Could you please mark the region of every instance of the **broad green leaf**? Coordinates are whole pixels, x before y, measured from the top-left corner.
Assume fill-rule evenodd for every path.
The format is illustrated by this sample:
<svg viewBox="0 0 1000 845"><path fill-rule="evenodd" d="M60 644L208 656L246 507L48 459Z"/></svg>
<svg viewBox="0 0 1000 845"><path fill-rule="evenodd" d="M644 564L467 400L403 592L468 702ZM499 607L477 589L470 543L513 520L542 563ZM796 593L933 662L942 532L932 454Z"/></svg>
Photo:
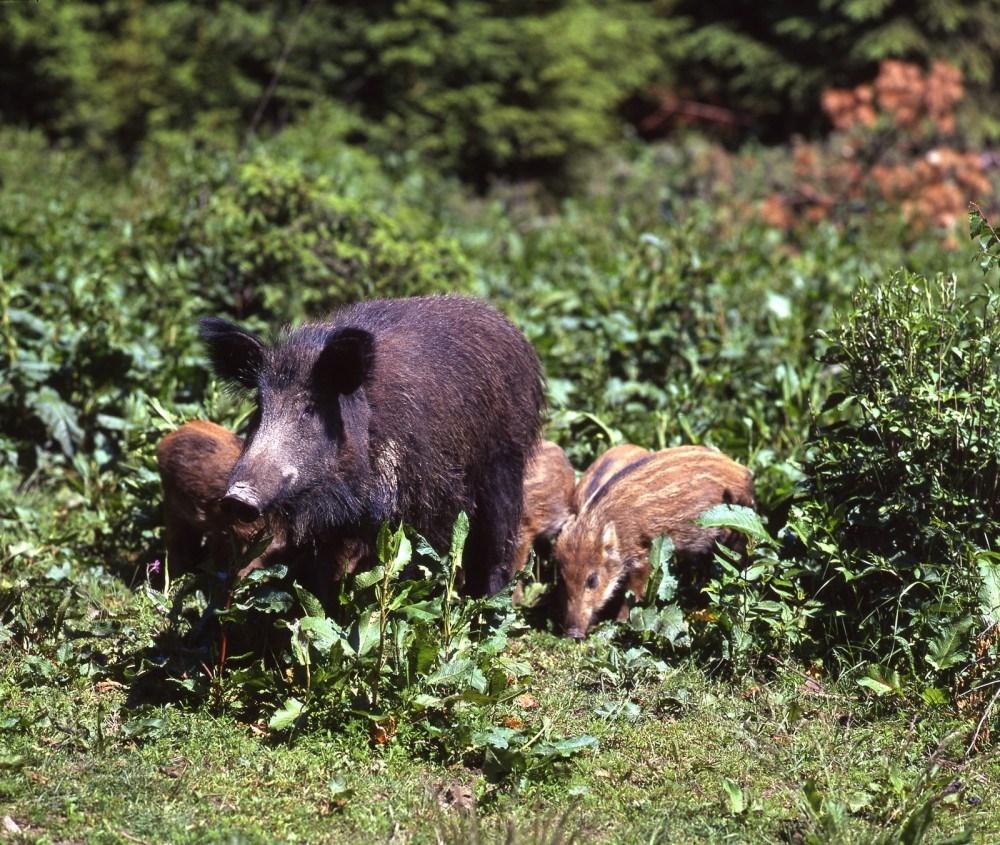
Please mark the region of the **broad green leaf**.
<svg viewBox="0 0 1000 845"><path fill-rule="evenodd" d="M166 721L162 718L157 717L137 719L127 722L122 727L122 734L127 738L153 738L162 734L166 726Z"/></svg>
<svg viewBox="0 0 1000 845"><path fill-rule="evenodd" d="M449 557L453 566L460 565L463 552L469 532L469 519L467 514L463 510L458 516L453 527Z"/></svg>
<svg viewBox="0 0 1000 845"><path fill-rule="evenodd" d="M928 644L927 655L927 661L934 669L941 671L951 668L968 660L969 654L962 650L964 632L968 630L972 621L967 619L960 622L950 625L947 630Z"/></svg>
<svg viewBox="0 0 1000 845"><path fill-rule="evenodd" d="M440 666L433 674L426 678L425 682L429 685L447 685L451 686L466 685L473 686L481 691L485 689L485 679L472 659L461 657L456 657Z"/></svg>
<svg viewBox="0 0 1000 845"><path fill-rule="evenodd" d="M472 737L473 744L477 746L488 746L497 749L506 749L510 747L510 740L514 738L517 734L515 730L508 728L492 727L487 730L475 733Z"/></svg>
<svg viewBox="0 0 1000 845"><path fill-rule="evenodd" d="M377 613L366 613L358 619L352 627L348 639L348 643L355 656L362 657L378 644L380 627Z"/></svg>
<svg viewBox="0 0 1000 845"><path fill-rule="evenodd" d="M896 691L894 687L882 680L871 677L862 677L857 681L858 685L871 690L880 697Z"/></svg>
<svg viewBox="0 0 1000 845"><path fill-rule="evenodd" d="M943 707L947 706L950 700L947 691L939 687L927 687L921 694L923 701L930 706L937 707Z"/></svg>
<svg viewBox="0 0 1000 845"><path fill-rule="evenodd" d="M299 666L307 666L311 664L311 658L309 653L308 644L301 632L300 622L296 620L292 622L284 622L284 625L288 628L291 633L291 647L294 659Z"/></svg>
<svg viewBox="0 0 1000 845"><path fill-rule="evenodd" d="M652 634L676 646L683 646L688 645L687 639L689 630L683 612L679 606L674 603L665 607L636 607L631 610L628 621L629 625L634 631Z"/></svg>
<svg viewBox="0 0 1000 845"><path fill-rule="evenodd" d="M726 528L737 531L758 542L775 545L775 541L770 536L764 527L759 515L751 508L738 505L721 504L712 507L703 513L697 520L698 525L708 528Z"/></svg>
<svg viewBox="0 0 1000 845"><path fill-rule="evenodd" d="M389 568L390 578L397 578L409 564L412 558L412 546L410 541L402 531L399 532L399 539L395 554Z"/></svg>
<svg viewBox="0 0 1000 845"><path fill-rule="evenodd" d="M737 816L743 814L747 808L743 789L736 783L728 778L724 777L722 781L723 791L728 811L733 815Z"/></svg>
<svg viewBox="0 0 1000 845"><path fill-rule="evenodd" d="M326 654L341 638L341 633L330 619L323 617L309 616L299 620L300 629L312 645L321 653Z"/></svg>
<svg viewBox="0 0 1000 845"><path fill-rule="evenodd" d="M270 567L257 569L250 571L241 582L241 586L255 584L270 580L280 580L286 577L288 572L288 567L282 564L278 564Z"/></svg>
<svg viewBox="0 0 1000 845"><path fill-rule="evenodd" d="M286 591L270 587L262 587L252 595L250 602L255 608L266 613L283 613L291 608L294 603L292 596Z"/></svg>
<svg viewBox="0 0 1000 845"><path fill-rule="evenodd" d="M587 749L596 748L598 741L593 735L581 735L550 742L540 743L537 749L538 753L547 756L554 756L565 758L573 756Z"/></svg>
<svg viewBox="0 0 1000 845"><path fill-rule="evenodd" d="M300 603L309 617L325 618L325 612L318 598L295 581L293 588Z"/></svg>
<svg viewBox="0 0 1000 845"><path fill-rule="evenodd" d="M268 723L269 728L276 731L283 731L288 730L293 727L298 719L302 716L304 709L304 703L294 697L289 697L285 702L283 706L274 713Z"/></svg>
<svg viewBox="0 0 1000 845"><path fill-rule="evenodd" d="M867 677L863 677L857 681L858 685L868 688L880 696L893 692L893 688L883 682L873 678Z"/></svg>
<svg viewBox="0 0 1000 845"><path fill-rule="evenodd" d="M987 624L1000 625L1000 555L981 553L977 562L981 583L978 593L980 611Z"/></svg>
<svg viewBox="0 0 1000 845"><path fill-rule="evenodd" d="M677 586L677 580L670 571L670 565L675 553L675 545L672 539L666 534L655 539L651 545L649 559L651 571L651 586L655 584L655 598L659 603L664 604L673 600L676 594Z"/></svg>
<svg viewBox="0 0 1000 845"><path fill-rule="evenodd" d="M343 778L337 776L328 779L327 788L331 796L335 799L343 800L352 797L354 794L355 790L347 785Z"/></svg>
<svg viewBox="0 0 1000 845"><path fill-rule="evenodd" d="M52 564L45 573L45 577L52 582L69 581L72 570L71 564L68 561L58 565Z"/></svg>
<svg viewBox="0 0 1000 845"><path fill-rule="evenodd" d="M430 558L438 562L442 562L443 556L435 549L431 545L424 537L419 534L415 536L416 544L416 551L418 555Z"/></svg>
<svg viewBox="0 0 1000 845"><path fill-rule="evenodd" d="M405 605L400 608L400 614L409 619L416 621L434 621L440 617L441 609L441 600L437 597L436 599L417 602Z"/></svg>
<svg viewBox="0 0 1000 845"><path fill-rule="evenodd" d="M80 425L77 410L63 399L53 388L46 386L27 396L27 404L44 424L49 434L60 446L67 456L72 456L76 446L83 440L84 432Z"/></svg>
<svg viewBox="0 0 1000 845"><path fill-rule="evenodd" d="M366 589L381 581L385 574L385 565L379 565L369 570L354 575L354 584L355 588L361 590Z"/></svg>

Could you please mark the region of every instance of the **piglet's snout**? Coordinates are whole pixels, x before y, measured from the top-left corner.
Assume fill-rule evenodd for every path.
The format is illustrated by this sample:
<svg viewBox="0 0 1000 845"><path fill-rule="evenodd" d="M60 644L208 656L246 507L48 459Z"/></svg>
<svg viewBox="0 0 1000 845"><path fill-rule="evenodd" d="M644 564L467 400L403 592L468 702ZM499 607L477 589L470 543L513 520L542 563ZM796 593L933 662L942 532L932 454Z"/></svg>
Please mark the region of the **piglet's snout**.
<svg viewBox="0 0 1000 845"><path fill-rule="evenodd" d="M232 484L220 502L220 506L224 514L235 521L247 523L256 521L261 515L261 502L259 494L250 482L240 481Z"/></svg>

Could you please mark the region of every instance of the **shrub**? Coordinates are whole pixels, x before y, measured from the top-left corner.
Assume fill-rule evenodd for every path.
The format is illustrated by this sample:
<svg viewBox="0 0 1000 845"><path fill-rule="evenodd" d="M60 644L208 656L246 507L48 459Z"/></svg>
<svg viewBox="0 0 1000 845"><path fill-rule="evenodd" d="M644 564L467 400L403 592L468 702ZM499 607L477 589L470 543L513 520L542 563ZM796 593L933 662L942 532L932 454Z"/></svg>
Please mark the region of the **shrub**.
<svg viewBox="0 0 1000 845"><path fill-rule="evenodd" d="M363 116L353 136L388 151L417 150L440 165L482 184L494 174L517 172L557 178L576 155L616 140L620 128L614 111L623 99L649 79L659 64L658 48L677 26L656 16L649 3L621 0L594 5L576 0L506 5L501 13L478 1L308 4L287 1L264 6L234 2L211 8L181 0L153 3L99 3L82 1L69 4L20 4L4 9L0 26L14 58L0 70L0 111L9 122L23 122L83 142L98 151L134 155L147 138L182 127L204 138L219 134L241 138L252 125L284 124L325 97Z"/></svg>
<svg viewBox="0 0 1000 845"><path fill-rule="evenodd" d="M470 273L454 244L431 237L408 239L394 219L371 209L365 201L339 196L323 178L309 178L298 165L278 162L263 155L237 168L232 177L216 185L205 202L193 198L174 252L198 286L209 307L243 316L302 320L311 315L321 315L337 305L368 298L463 290L469 286Z"/></svg>
<svg viewBox="0 0 1000 845"><path fill-rule="evenodd" d="M994 433L1000 423L1000 293L991 285L975 296L960 296L953 279L899 273L880 286L862 284L855 298L853 312L830 334L825 363L838 371L838 389L828 399L807 446L809 491L791 522L806 545L814 596L823 603L818 640L842 646L841 658L848 666L860 659L902 669L919 678L949 679L975 662L976 640L988 632L997 611L984 598L994 575L984 556L1000 530L1000 501L997 483L1000 457Z"/></svg>
<svg viewBox="0 0 1000 845"><path fill-rule="evenodd" d="M787 1L755 9L731 1L707 5L686 0L555 0L497 5L475 0L313 3L301 2L198 4L185 0L138 2L76 0L59 4L8 3L0 11L0 33L11 59L0 66L0 113L6 123L34 127L108 157L131 161L149 140L182 132L208 145L238 140L297 121L318 103L335 103L350 119L349 137L367 148L400 155L413 152L483 187L498 177L533 177L561 186L589 152L619 143L624 132L623 110L650 132L688 118L773 140L804 129L825 129L817 103L824 88L854 84L868 77L881 59L898 59L926 64L945 58L961 71L973 91L962 121L983 136L997 133L994 110L994 57L1000 36L991 3L930 0L866 3L836 0L816 9Z"/></svg>

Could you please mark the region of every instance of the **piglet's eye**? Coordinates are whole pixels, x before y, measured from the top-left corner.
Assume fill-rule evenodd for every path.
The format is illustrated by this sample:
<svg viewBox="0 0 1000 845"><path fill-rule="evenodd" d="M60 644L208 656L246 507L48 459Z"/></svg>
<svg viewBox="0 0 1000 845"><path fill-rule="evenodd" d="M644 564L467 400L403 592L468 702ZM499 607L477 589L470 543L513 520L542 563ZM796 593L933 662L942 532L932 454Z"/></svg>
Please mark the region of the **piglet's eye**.
<svg viewBox="0 0 1000 845"><path fill-rule="evenodd" d="M597 586L598 578L597 573L591 573L586 580L585 585L587 589L593 589Z"/></svg>

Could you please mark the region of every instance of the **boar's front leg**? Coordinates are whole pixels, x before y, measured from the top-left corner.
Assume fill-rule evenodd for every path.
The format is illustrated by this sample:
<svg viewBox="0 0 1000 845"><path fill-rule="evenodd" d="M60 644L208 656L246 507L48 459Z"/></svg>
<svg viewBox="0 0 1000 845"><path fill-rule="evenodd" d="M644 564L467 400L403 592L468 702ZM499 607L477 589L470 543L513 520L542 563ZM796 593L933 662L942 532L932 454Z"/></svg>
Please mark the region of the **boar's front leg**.
<svg viewBox="0 0 1000 845"><path fill-rule="evenodd" d="M464 590L471 596L493 595L503 589L509 582L513 573L513 561L516 550L523 499L523 462L500 455L480 477L475 487L475 507L470 526L470 533L464 558Z"/></svg>

